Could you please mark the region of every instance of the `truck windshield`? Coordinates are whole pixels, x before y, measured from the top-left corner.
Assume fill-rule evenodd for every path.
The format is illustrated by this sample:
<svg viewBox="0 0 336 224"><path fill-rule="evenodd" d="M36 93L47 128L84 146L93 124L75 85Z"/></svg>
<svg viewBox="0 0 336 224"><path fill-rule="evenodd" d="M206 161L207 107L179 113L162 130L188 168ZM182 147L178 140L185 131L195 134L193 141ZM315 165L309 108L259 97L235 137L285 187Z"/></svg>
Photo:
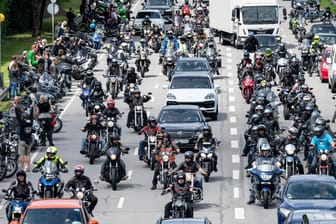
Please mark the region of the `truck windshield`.
<svg viewBox="0 0 336 224"><path fill-rule="evenodd" d="M250 7L243 7L242 9L243 23L246 24L277 24L278 22L278 7L276 6L252 6Z"/></svg>

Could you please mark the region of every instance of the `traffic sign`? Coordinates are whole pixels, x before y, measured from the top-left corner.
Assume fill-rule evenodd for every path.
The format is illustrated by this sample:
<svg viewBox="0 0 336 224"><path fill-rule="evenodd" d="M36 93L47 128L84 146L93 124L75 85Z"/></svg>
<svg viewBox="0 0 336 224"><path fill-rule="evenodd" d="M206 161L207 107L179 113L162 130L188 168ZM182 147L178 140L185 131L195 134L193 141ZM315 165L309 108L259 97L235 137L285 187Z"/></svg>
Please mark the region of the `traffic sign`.
<svg viewBox="0 0 336 224"><path fill-rule="evenodd" d="M56 3L56 0L50 0L51 3Z"/></svg>
<svg viewBox="0 0 336 224"><path fill-rule="evenodd" d="M59 6L57 4L49 3L47 7L47 9L48 13L52 15L53 14L57 14L59 11ZM53 8L54 6L54 10Z"/></svg>

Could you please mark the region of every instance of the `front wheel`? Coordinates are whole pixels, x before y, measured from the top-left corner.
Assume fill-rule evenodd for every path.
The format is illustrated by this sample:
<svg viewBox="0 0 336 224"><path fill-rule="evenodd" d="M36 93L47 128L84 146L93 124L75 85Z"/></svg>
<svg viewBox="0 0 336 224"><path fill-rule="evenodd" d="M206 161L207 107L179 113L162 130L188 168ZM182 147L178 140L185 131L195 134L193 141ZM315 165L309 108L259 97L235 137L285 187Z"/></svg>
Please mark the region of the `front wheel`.
<svg viewBox="0 0 336 224"><path fill-rule="evenodd" d="M7 160L7 167L6 178L12 177L16 172L18 168L18 165L17 161L13 160L15 159L9 158Z"/></svg>
<svg viewBox="0 0 336 224"><path fill-rule="evenodd" d="M0 169L0 181L4 179L6 177L7 169L7 165L3 159L1 160Z"/></svg>
<svg viewBox="0 0 336 224"><path fill-rule="evenodd" d="M146 67L142 66L140 68L140 73L142 78L144 78L145 74L145 68Z"/></svg>
<svg viewBox="0 0 336 224"><path fill-rule="evenodd" d="M287 165L286 170L286 175L287 173L286 178L288 178L293 175L293 165Z"/></svg>
<svg viewBox="0 0 336 224"><path fill-rule="evenodd" d="M49 188L49 190L46 190L45 193L44 198L52 198L52 192Z"/></svg>
<svg viewBox="0 0 336 224"><path fill-rule="evenodd" d="M115 190L113 191L117 190L117 173L116 169L112 169L111 172L111 179L110 183L111 181L112 190Z"/></svg>
<svg viewBox="0 0 336 224"><path fill-rule="evenodd" d="M263 192L263 205L264 209L268 209L269 205L269 193L270 192L267 191Z"/></svg>
<svg viewBox="0 0 336 224"><path fill-rule="evenodd" d="M167 188L169 184L169 179L168 174L169 173L165 172L163 174L163 185L164 187L162 188L166 189Z"/></svg>
<svg viewBox="0 0 336 224"><path fill-rule="evenodd" d="M90 164L94 164L95 156L95 144L91 144L90 146L89 153L89 162Z"/></svg>
<svg viewBox="0 0 336 224"><path fill-rule="evenodd" d="M155 154L153 153L151 154L150 163L150 169L153 170L155 169L155 160L156 162L155 158Z"/></svg>
<svg viewBox="0 0 336 224"><path fill-rule="evenodd" d="M116 99L117 97L117 92L115 86L112 86L111 89L111 95L112 99Z"/></svg>

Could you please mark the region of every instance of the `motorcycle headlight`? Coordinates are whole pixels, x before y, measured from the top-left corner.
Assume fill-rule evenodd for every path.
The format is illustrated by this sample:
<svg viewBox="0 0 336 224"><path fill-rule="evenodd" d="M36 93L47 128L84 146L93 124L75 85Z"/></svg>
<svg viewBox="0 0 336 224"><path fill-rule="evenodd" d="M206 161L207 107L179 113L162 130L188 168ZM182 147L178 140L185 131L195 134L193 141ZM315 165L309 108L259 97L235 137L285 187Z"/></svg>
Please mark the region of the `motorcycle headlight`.
<svg viewBox="0 0 336 224"><path fill-rule="evenodd" d="M168 162L169 160L169 156L168 155L164 155L162 158L162 159L164 162Z"/></svg>
<svg viewBox="0 0 336 224"><path fill-rule="evenodd" d="M191 181L192 178L192 174L190 173L186 173L186 181Z"/></svg>
<svg viewBox="0 0 336 224"><path fill-rule="evenodd" d="M113 121L108 121L107 125L109 126L107 127L113 127L114 124Z"/></svg>
<svg viewBox="0 0 336 224"><path fill-rule="evenodd" d="M112 160L116 160L116 155L114 154L110 156L111 161Z"/></svg>
<svg viewBox="0 0 336 224"><path fill-rule="evenodd" d="M149 141L153 143L154 141L155 143L156 138L155 140L155 136L151 136L149 139Z"/></svg>
<svg viewBox="0 0 336 224"><path fill-rule="evenodd" d="M213 157L213 153L209 153L207 156L209 159Z"/></svg>
<svg viewBox="0 0 336 224"><path fill-rule="evenodd" d="M136 106L136 108L134 108L138 111L139 111L143 108L140 106Z"/></svg>
<svg viewBox="0 0 336 224"><path fill-rule="evenodd" d="M214 99L215 98L215 94L214 93L210 93L206 95L205 99Z"/></svg>
<svg viewBox="0 0 336 224"><path fill-rule="evenodd" d="M100 108L99 105L95 105L94 109L95 108L97 110Z"/></svg>
<svg viewBox="0 0 336 224"><path fill-rule="evenodd" d="M92 135L91 137L94 141L97 137L97 135Z"/></svg>
<svg viewBox="0 0 336 224"><path fill-rule="evenodd" d="M286 153L289 155L293 155L295 151L292 149L286 149Z"/></svg>
<svg viewBox="0 0 336 224"><path fill-rule="evenodd" d="M262 176L261 174L261 178L266 181L270 180L272 177L272 175L263 174Z"/></svg>
<svg viewBox="0 0 336 224"><path fill-rule="evenodd" d="M201 156L203 159L206 158L206 154L205 153L201 153Z"/></svg>
<svg viewBox="0 0 336 224"><path fill-rule="evenodd" d="M15 214L16 213L21 213L21 207L17 206L15 206L13 210Z"/></svg>
<svg viewBox="0 0 336 224"><path fill-rule="evenodd" d="M326 154L322 154L321 156L321 160L324 161L328 160L327 159L327 155Z"/></svg>
<svg viewBox="0 0 336 224"><path fill-rule="evenodd" d="M168 93L166 97L166 98L171 100L175 100L177 98L173 95L175 94L169 93Z"/></svg>
<svg viewBox="0 0 336 224"><path fill-rule="evenodd" d="M286 217L288 217L289 213L290 215L291 210L284 208L280 208L280 212Z"/></svg>
<svg viewBox="0 0 336 224"><path fill-rule="evenodd" d="M82 192L77 192L76 195L77 199L81 200L84 196L84 193Z"/></svg>

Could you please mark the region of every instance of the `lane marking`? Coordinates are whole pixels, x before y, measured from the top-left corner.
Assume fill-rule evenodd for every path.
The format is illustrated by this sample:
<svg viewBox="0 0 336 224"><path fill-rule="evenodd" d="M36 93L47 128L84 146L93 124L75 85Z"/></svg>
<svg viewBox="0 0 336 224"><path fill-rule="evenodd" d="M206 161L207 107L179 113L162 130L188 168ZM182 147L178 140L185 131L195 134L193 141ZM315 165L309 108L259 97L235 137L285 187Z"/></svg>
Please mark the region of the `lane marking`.
<svg viewBox="0 0 336 224"><path fill-rule="evenodd" d="M245 219L245 215L244 208L235 208L235 212L234 210L235 215L235 219Z"/></svg>
<svg viewBox="0 0 336 224"><path fill-rule="evenodd" d="M156 90L158 87L158 83L156 83L154 87Z"/></svg>
<svg viewBox="0 0 336 224"><path fill-rule="evenodd" d="M229 112L235 112L236 110L235 106L229 106Z"/></svg>
<svg viewBox="0 0 336 224"><path fill-rule="evenodd" d="M122 196L119 200L117 208L120 209L124 206L123 205L125 198L123 197Z"/></svg>
<svg viewBox="0 0 336 224"><path fill-rule="evenodd" d="M229 77L233 77L233 73L231 72L229 72L228 75ZM233 82L233 80L228 80L231 81ZM233 84L233 83L232 82L232 84Z"/></svg>
<svg viewBox="0 0 336 224"><path fill-rule="evenodd" d="M237 120L236 116L230 116L230 123L236 123L237 121Z"/></svg>
<svg viewBox="0 0 336 224"><path fill-rule="evenodd" d="M239 144L238 140L231 140L231 148L234 149L238 149L239 145Z"/></svg>
<svg viewBox="0 0 336 224"><path fill-rule="evenodd" d="M235 96L229 96L229 102L235 102Z"/></svg>
<svg viewBox="0 0 336 224"><path fill-rule="evenodd" d="M226 56L228 57L232 57L232 53L227 53Z"/></svg>
<svg viewBox="0 0 336 224"><path fill-rule="evenodd" d="M229 47L224 48L227 50L225 51L231 52L232 49Z"/></svg>
<svg viewBox="0 0 336 224"><path fill-rule="evenodd" d="M59 117L62 118L63 116L69 108L76 98L80 92L81 90L79 87L77 90L70 100L64 108L62 112Z"/></svg>
<svg viewBox="0 0 336 224"><path fill-rule="evenodd" d="M238 170L232 170L232 174L233 180L239 180L240 176L240 171Z"/></svg>
<svg viewBox="0 0 336 224"><path fill-rule="evenodd" d="M133 172L133 170L129 170L127 175L128 177L128 179L126 180L130 180L132 176Z"/></svg>
<svg viewBox="0 0 336 224"><path fill-rule="evenodd" d="M232 157L232 163L240 163L240 158L239 154L233 154Z"/></svg>
<svg viewBox="0 0 336 224"><path fill-rule="evenodd" d="M229 84L232 85L234 84L234 81L233 80L229 80ZM233 73L228 73L231 74Z"/></svg>
<svg viewBox="0 0 336 224"><path fill-rule="evenodd" d="M234 61L230 58L227 58L226 61L226 62L230 64Z"/></svg>
<svg viewBox="0 0 336 224"><path fill-rule="evenodd" d="M136 147L134 152L134 156L137 156L138 155L138 151L139 151L138 147Z"/></svg>
<svg viewBox="0 0 336 224"><path fill-rule="evenodd" d="M238 199L239 197L239 188L238 187L234 187L233 190L234 199Z"/></svg>
<svg viewBox="0 0 336 224"><path fill-rule="evenodd" d="M227 65L227 67L226 65L227 69L231 70L233 66L231 65Z"/></svg>
<svg viewBox="0 0 336 224"><path fill-rule="evenodd" d="M230 87L229 89L228 87L228 92L230 93L234 93L234 88Z"/></svg>
<svg viewBox="0 0 336 224"><path fill-rule="evenodd" d="M230 128L230 135L237 135L238 131L238 129L236 128Z"/></svg>

